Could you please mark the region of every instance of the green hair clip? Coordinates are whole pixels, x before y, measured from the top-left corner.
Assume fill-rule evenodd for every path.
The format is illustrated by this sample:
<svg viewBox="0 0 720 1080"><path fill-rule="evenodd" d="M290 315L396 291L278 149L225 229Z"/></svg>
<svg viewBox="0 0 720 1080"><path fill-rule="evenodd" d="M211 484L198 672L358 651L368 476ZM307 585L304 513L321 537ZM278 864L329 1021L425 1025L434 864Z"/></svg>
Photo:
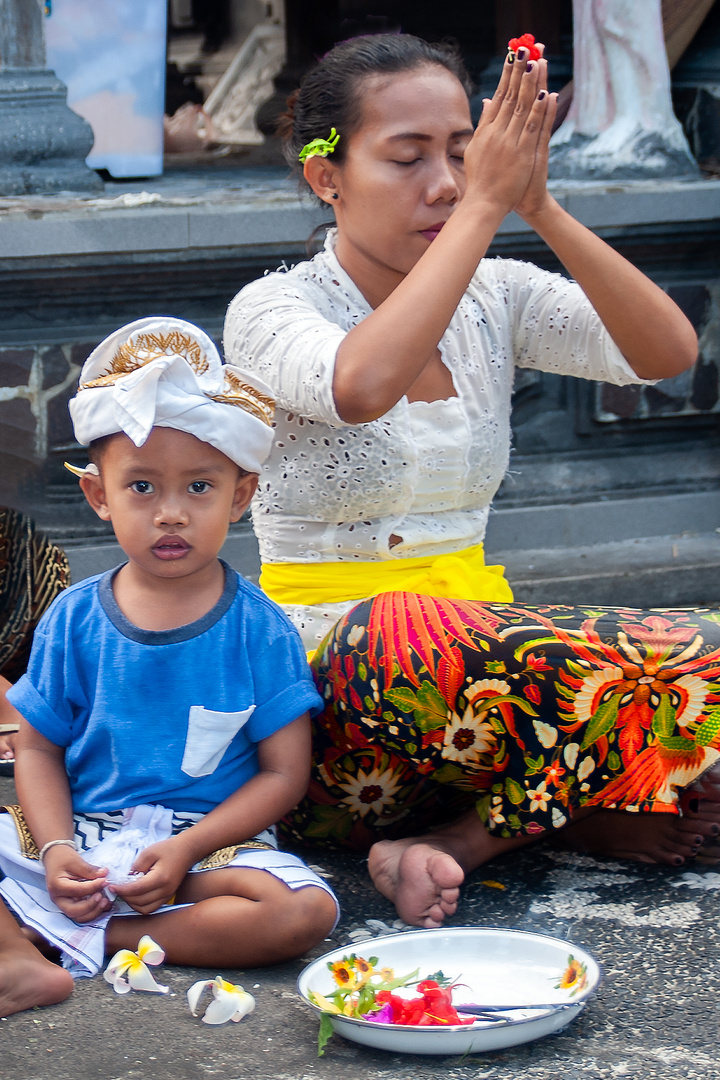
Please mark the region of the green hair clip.
<svg viewBox="0 0 720 1080"><path fill-rule="evenodd" d="M300 162L303 163L311 156L319 156L324 157L333 153L339 140L340 136L336 133L336 129L332 127L328 139L317 138L305 145L300 151L298 155Z"/></svg>

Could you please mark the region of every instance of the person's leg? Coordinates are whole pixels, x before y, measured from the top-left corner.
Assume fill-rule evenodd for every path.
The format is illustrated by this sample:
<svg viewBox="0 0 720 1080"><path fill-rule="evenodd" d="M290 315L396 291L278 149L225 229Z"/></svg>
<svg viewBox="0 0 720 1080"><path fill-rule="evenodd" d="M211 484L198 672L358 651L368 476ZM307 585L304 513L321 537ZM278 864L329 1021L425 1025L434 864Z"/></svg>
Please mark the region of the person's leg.
<svg viewBox="0 0 720 1080"><path fill-rule="evenodd" d="M571 850L648 863L659 863L680 866L690 857L712 866L720 861L720 764L715 764L682 792L679 801L682 817L673 813L635 814L625 811L599 810L591 816L571 823L551 838L553 845L564 850Z"/></svg>
<svg viewBox="0 0 720 1080"><path fill-rule="evenodd" d="M457 908L461 886L468 873L493 858L532 842L533 836L520 836L506 839L493 837L484 826L475 809L471 809L450 824L428 833L397 840L380 840L371 847L368 858L368 869L376 889L395 904L399 916L409 924L430 928L440 926L445 917L453 915Z"/></svg>
<svg viewBox="0 0 720 1080"><path fill-rule="evenodd" d="M22 929L0 900L0 1018L31 1008L58 1003L66 999L72 992L74 981L68 972L46 959L25 936Z"/></svg>
<svg viewBox="0 0 720 1080"><path fill-rule="evenodd" d="M332 930L336 917L336 905L331 895L315 885L293 890L266 870L231 868L188 874L178 893L176 902L193 906L150 916L123 916L110 919L106 933L106 951L109 955L124 947L135 950L141 937L147 933L164 949L168 963L213 968L266 966L295 958L320 942Z"/></svg>
<svg viewBox="0 0 720 1080"><path fill-rule="evenodd" d="M568 844L644 861L678 864L713 838L720 826L720 790L713 765L719 754L714 685L720 672L720 627L713 612L663 612L487 605L387 593L359 605L340 622L314 662L321 691L330 704L316 724L313 775L308 797L291 816L290 834L314 842L326 840L371 847L369 865L376 884L408 921L434 925L454 909L464 873L529 838L559 836L584 813L588 819L573 826ZM429 832L418 811L428 810L428 778L480 795L487 828L478 813L459 812L451 823ZM681 787L695 791L682 818L675 811L676 793Z"/></svg>
<svg viewBox="0 0 720 1080"><path fill-rule="evenodd" d="M720 855L712 841L717 835L717 821L702 822L702 828L711 830L707 838L699 830L699 818L679 818L675 815L647 814L635 815L624 811L600 810L584 820L573 822L562 830L548 836L548 843L562 850L575 851L650 864L683 865L687 859L696 858L700 861L714 864L720 861Z"/></svg>
<svg viewBox="0 0 720 1080"><path fill-rule="evenodd" d="M394 903L400 916L410 924L434 928L455 912L464 875L489 859L530 842L532 836L491 836L476 808L476 796L492 784L495 736L484 717L505 687L496 678L478 682L474 655L465 670L466 657L455 648L449 665L441 650L430 646L423 665L417 648L412 654L384 646L391 636L382 620L394 595L397 601L388 621L397 627L405 620L422 626L426 612L409 612L407 594L390 594L359 605L337 627L331 639L314 663L320 690L329 705L313 722L313 767L308 795L283 823L284 834L294 841L369 851L368 868L376 888ZM475 711L459 693L462 683L471 683L482 703ZM418 640L408 631L406 641ZM471 653L477 652L468 638ZM429 598L414 598L424 604Z"/></svg>

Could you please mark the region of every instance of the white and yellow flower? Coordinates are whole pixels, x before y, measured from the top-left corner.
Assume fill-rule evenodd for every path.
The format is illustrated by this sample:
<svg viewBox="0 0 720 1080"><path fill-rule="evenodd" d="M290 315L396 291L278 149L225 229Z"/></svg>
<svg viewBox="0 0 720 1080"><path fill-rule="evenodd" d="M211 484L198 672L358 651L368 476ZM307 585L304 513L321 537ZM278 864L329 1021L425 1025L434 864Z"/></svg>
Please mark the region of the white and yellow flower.
<svg viewBox="0 0 720 1080"><path fill-rule="evenodd" d="M499 796L494 796L489 807L489 814L490 818L494 824L502 824L506 822L506 819L502 812L503 808L502 798Z"/></svg>
<svg viewBox="0 0 720 1080"><path fill-rule="evenodd" d="M147 965L155 966L161 964L165 957L164 952L156 942L145 934L139 941L137 953L127 949L119 950L111 959L103 974L106 981L112 985L117 994L127 994L131 989L157 993L167 993L170 988L157 984Z"/></svg>
<svg viewBox="0 0 720 1080"><path fill-rule="evenodd" d="M486 710L476 714L472 706L468 706L462 717L453 712L450 716L444 733L442 757L448 760L467 765L480 765L482 755L492 753L496 746L495 734L491 723L485 720Z"/></svg>
<svg viewBox="0 0 720 1080"><path fill-rule="evenodd" d="M362 817L371 811L378 815L382 813L384 807L394 804L394 797L401 784L391 770L381 772L376 767L368 773L359 768L356 776L348 777L345 783L337 781L337 785L348 794L341 801L353 813L358 814Z"/></svg>
<svg viewBox="0 0 720 1080"><path fill-rule="evenodd" d="M530 799L530 811L540 810L544 810L546 805L552 798L551 794L546 791L546 781L541 781L535 789L528 789L527 795Z"/></svg>
<svg viewBox="0 0 720 1080"><path fill-rule="evenodd" d="M187 992L187 999L192 1015L196 1017L199 1001L206 989L211 989L213 999L209 1004L202 1018L202 1022L211 1025L220 1025L229 1021L238 1022L255 1009L255 998L239 985L226 981L219 974L215 979L198 981L191 986Z"/></svg>

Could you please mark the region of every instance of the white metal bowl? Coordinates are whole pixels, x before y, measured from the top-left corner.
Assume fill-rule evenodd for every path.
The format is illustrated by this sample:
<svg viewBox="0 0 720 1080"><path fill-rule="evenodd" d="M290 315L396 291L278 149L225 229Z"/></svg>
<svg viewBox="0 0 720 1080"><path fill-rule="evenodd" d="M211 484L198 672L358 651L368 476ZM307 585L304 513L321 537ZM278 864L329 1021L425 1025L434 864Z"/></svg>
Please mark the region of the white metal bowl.
<svg viewBox="0 0 720 1080"><path fill-rule="evenodd" d="M512 929L459 927L405 932L338 948L313 961L300 974L297 987L303 999L319 1016L322 1010L309 999L310 991L326 996L338 988L327 965L353 953L378 957L378 967L392 967L398 977L419 968L419 979L440 970L457 985L453 993L453 1004L473 1003L491 1008L503 1006L499 1020L478 1019L473 1025L420 1027L379 1023L332 1014L333 1031L357 1043L394 1052L447 1055L496 1050L531 1041L563 1028L579 1014L602 979L598 964L586 950L561 939ZM582 977L568 984L564 976L573 962L585 968ZM413 998L418 991L412 987L397 992Z"/></svg>

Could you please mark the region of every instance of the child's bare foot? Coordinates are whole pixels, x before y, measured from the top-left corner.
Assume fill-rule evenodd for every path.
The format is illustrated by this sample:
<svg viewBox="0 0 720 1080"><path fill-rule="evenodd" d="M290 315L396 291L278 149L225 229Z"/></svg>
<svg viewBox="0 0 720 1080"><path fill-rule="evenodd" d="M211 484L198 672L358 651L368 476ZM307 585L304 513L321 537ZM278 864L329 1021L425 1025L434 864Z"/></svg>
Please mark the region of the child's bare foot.
<svg viewBox="0 0 720 1080"><path fill-rule="evenodd" d="M554 834L550 842L556 847L648 863L659 863L678 866L691 858L713 864L720 862L720 846L717 841L720 834L720 764L716 764L694 784L683 792L680 798L682 817L668 813L637 814L620 811L599 810Z"/></svg>
<svg viewBox="0 0 720 1080"><path fill-rule="evenodd" d="M0 1018L31 1008L58 1003L69 997L73 988L73 980L70 973L46 959L28 942L23 944L14 944L0 953Z"/></svg>
<svg viewBox="0 0 720 1080"><path fill-rule="evenodd" d="M476 812L473 810L450 825L423 836L377 842L370 850L368 860L369 872L376 889L394 903L400 917L408 924L431 928L440 926L446 916L452 916L457 908L460 887L467 873L498 855L532 841L532 837L524 836L508 839L492 837L485 828Z"/></svg>
<svg viewBox="0 0 720 1080"><path fill-rule="evenodd" d="M21 932L24 938L32 944L39 953L56 963L59 961L61 953L59 949L51 943L37 931L33 928L28 926L21 926Z"/></svg>

